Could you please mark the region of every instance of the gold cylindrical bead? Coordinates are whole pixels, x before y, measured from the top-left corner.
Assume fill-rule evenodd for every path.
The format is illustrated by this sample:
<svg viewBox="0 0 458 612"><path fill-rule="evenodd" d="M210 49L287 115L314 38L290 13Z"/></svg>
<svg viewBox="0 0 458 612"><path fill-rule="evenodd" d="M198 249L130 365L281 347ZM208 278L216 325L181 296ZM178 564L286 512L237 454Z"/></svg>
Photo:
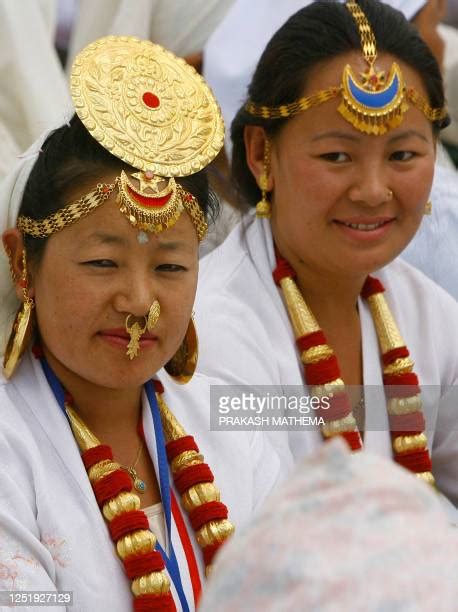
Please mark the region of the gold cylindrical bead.
<svg viewBox="0 0 458 612"><path fill-rule="evenodd" d="M392 415L397 416L408 414L418 411L422 409L422 405L421 396L419 394L404 398L393 398L388 400L387 407L388 414Z"/></svg>
<svg viewBox="0 0 458 612"><path fill-rule="evenodd" d="M170 588L170 580L164 571L155 571L137 578L132 581L131 587L133 594L137 597L141 595L151 594L158 595L163 595L169 592Z"/></svg>
<svg viewBox="0 0 458 612"><path fill-rule="evenodd" d="M89 469L88 474L90 481L93 482L121 468L121 467L118 463L108 460L104 460L94 465Z"/></svg>
<svg viewBox="0 0 458 612"><path fill-rule="evenodd" d="M84 422L74 410L67 404L65 404L65 408L74 436L79 448L83 452L100 445L100 441L98 439L88 428Z"/></svg>
<svg viewBox="0 0 458 612"><path fill-rule="evenodd" d="M425 472L417 473L416 476L427 483L428 484L434 487L436 486L435 479L432 473L428 471L429 472Z"/></svg>
<svg viewBox="0 0 458 612"><path fill-rule="evenodd" d="M173 473L179 472L182 469L189 466L203 463L203 456L199 453L193 450L191 451L185 451L181 453L174 458L171 463L171 468Z"/></svg>
<svg viewBox="0 0 458 612"><path fill-rule="evenodd" d="M396 453L401 453L409 451L415 451L424 450L427 445L427 439L425 433L415 435L399 436L393 439L393 447Z"/></svg>
<svg viewBox="0 0 458 612"><path fill-rule="evenodd" d="M326 344L316 346L312 347L301 353L301 359L304 364L312 364L328 358L334 354L332 349Z"/></svg>
<svg viewBox="0 0 458 612"><path fill-rule="evenodd" d="M130 492L122 492L112 499L111 499L104 504L102 509L104 517L109 521L110 521L117 516L123 513L139 509L141 504L139 496Z"/></svg>
<svg viewBox="0 0 458 612"><path fill-rule="evenodd" d="M319 397L327 397L341 393L345 392L345 386L344 382L340 377L328 383L321 385L311 386L311 395Z"/></svg>
<svg viewBox="0 0 458 612"><path fill-rule="evenodd" d="M354 431L357 427L356 421L352 413L340 419L335 420L327 422L321 426L321 431L325 437L330 437L336 434Z"/></svg>
<svg viewBox="0 0 458 612"><path fill-rule="evenodd" d="M369 297L367 301L370 308L379 341L382 354L405 345L404 341L401 336L385 298L384 293L378 293Z"/></svg>
<svg viewBox="0 0 458 612"><path fill-rule="evenodd" d="M210 521L201 527L196 533L196 538L199 545L203 548L225 540L227 538L234 532L234 526L229 520L225 519L214 521Z"/></svg>
<svg viewBox="0 0 458 612"><path fill-rule="evenodd" d="M212 483L208 482L209 483L201 483L193 486L181 496L183 506L186 512L190 512L201 505L211 501L220 501L220 493L216 486Z"/></svg>
<svg viewBox="0 0 458 612"><path fill-rule="evenodd" d="M280 283L296 339L313 332L320 331L320 327L313 314L305 302L301 293L294 280L290 278L283 278Z"/></svg>
<svg viewBox="0 0 458 612"><path fill-rule="evenodd" d="M151 552L154 548L156 544L156 537L150 530L138 530L119 539L116 544L118 553L122 560L128 556L134 554Z"/></svg>
<svg viewBox="0 0 458 612"><path fill-rule="evenodd" d="M384 374L397 375L395 374L409 373L413 371L414 363L410 358L399 358L389 365L384 367Z"/></svg>

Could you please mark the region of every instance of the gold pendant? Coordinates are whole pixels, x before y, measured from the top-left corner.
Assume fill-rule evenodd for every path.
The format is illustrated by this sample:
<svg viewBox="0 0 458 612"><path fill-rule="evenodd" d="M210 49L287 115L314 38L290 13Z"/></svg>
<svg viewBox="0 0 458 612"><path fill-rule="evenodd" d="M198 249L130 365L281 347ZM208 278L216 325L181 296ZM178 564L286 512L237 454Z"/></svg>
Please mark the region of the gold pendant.
<svg viewBox="0 0 458 612"><path fill-rule="evenodd" d="M139 493L144 493L146 490L146 483L140 478L139 477L135 468L133 467L129 467L127 468L126 468L131 477L133 481L134 487Z"/></svg>
<svg viewBox="0 0 458 612"><path fill-rule="evenodd" d="M130 336L130 339L127 348L127 355L131 360L138 355L140 349L140 345L139 341L146 329L146 317L145 320L145 324L142 328L139 323L135 322L133 325L129 326L129 320L133 315L129 314L126 318L125 327Z"/></svg>
<svg viewBox="0 0 458 612"><path fill-rule="evenodd" d="M3 364L5 378L9 379L12 376L28 343L32 327L32 311L35 304L30 300L23 303L16 316L5 352Z"/></svg>

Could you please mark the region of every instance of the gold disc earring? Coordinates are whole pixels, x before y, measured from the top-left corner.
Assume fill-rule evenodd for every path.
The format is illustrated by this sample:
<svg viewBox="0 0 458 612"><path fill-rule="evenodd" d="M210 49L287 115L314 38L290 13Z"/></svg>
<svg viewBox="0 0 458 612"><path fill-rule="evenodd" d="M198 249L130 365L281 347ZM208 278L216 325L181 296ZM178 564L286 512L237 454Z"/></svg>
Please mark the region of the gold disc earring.
<svg viewBox="0 0 458 612"><path fill-rule="evenodd" d="M23 354L29 342L33 327L33 321L32 312L35 304L33 299L29 297L29 293L27 273L27 267L26 252L23 248L22 257L22 262L23 266L20 283L23 294L23 302L16 315L8 341L3 362L4 374L7 379L11 377L16 369Z"/></svg>
<svg viewBox="0 0 458 612"><path fill-rule="evenodd" d="M271 213L271 204L267 199L268 177L270 169L270 143L266 138L264 145L263 169L259 179L259 187L261 190L261 199L256 206L256 216L262 218L269 218Z"/></svg>
<svg viewBox="0 0 458 612"><path fill-rule="evenodd" d="M129 323L130 319L137 319L139 319L130 313L126 318L125 323L125 327L127 332L130 336L130 340L128 344L126 354L131 360L138 355L140 348L140 344L139 342L141 337L147 328L147 318L143 316L144 322L143 328L137 320L132 324Z"/></svg>
<svg viewBox="0 0 458 612"><path fill-rule="evenodd" d="M149 310L147 318L147 327L148 331L152 331L152 330L156 325L159 319L160 315L160 305L158 300L154 300Z"/></svg>
<svg viewBox="0 0 458 612"><path fill-rule="evenodd" d="M190 381L196 369L198 357L198 338L193 318L191 317L185 336L180 346L175 354L164 367L167 373L179 384L185 384Z"/></svg>

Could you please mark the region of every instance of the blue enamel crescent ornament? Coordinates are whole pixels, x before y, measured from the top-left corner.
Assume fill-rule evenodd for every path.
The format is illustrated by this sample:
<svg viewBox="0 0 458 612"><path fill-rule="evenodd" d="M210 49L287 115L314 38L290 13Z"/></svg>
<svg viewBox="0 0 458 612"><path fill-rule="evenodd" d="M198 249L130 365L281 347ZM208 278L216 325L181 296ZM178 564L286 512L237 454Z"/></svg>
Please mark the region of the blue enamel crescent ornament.
<svg viewBox="0 0 458 612"><path fill-rule="evenodd" d="M388 78L385 83L384 73L375 71L372 66L362 77L363 84L358 83L349 64L344 69L342 83L342 103L339 107L339 112L358 130L372 134L381 134L401 123L403 113L408 109L405 101L405 87L401 71L397 64L393 62Z"/></svg>

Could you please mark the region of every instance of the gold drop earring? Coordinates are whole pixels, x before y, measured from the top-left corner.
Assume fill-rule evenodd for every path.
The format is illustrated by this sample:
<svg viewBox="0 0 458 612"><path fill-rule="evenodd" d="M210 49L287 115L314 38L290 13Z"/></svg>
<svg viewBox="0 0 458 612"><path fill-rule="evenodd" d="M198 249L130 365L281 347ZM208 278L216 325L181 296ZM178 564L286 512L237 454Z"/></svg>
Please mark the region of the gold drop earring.
<svg viewBox="0 0 458 612"><path fill-rule="evenodd" d="M264 146L263 168L259 180L259 187L261 190L261 199L256 206L256 216L262 218L269 218L271 213L271 205L267 198L268 178L270 170L270 142L266 138Z"/></svg>
<svg viewBox="0 0 458 612"><path fill-rule="evenodd" d="M428 200L424 207L424 215L426 215L428 216L432 214L432 204L431 200Z"/></svg>
<svg viewBox="0 0 458 612"><path fill-rule="evenodd" d="M22 252L22 271L20 283L23 295L23 302L16 315L5 352L3 364L5 377L10 378L13 374L26 348L29 341L33 326L33 320L32 313L34 306L34 301L29 295L27 262L25 247ZM15 276L12 269L13 282L15 280Z"/></svg>

